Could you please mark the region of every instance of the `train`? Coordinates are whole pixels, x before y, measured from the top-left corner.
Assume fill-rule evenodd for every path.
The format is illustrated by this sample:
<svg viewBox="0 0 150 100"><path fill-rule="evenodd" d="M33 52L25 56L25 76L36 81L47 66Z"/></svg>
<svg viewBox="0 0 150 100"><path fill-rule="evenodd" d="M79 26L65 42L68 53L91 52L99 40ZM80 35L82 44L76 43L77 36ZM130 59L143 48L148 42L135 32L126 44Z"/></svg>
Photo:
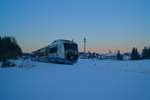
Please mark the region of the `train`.
<svg viewBox="0 0 150 100"><path fill-rule="evenodd" d="M69 40L60 39L56 40L49 45L43 48L39 49L35 51L33 51L33 54L34 60L48 62L63 64L75 64L77 61L79 57L78 45L72 40L73 41Z"/></svg>

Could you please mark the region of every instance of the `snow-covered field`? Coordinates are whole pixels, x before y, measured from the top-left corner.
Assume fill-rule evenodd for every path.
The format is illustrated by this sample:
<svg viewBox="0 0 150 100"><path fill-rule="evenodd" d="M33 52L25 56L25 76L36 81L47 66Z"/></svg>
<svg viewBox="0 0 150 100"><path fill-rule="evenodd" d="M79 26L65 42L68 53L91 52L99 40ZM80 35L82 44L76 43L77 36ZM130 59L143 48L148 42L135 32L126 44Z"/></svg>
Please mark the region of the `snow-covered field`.
<svg viewBox="0 0 150 100"><path fill-rule="evenodd" d="M120 61L98 60L80 60L74 65L66 65L56 64L37 62L33 62L27 61L23 63L20 61L18 61L18 67L6 68L0 68L0 100L150 100L150 60L132 61Z"/></svg>

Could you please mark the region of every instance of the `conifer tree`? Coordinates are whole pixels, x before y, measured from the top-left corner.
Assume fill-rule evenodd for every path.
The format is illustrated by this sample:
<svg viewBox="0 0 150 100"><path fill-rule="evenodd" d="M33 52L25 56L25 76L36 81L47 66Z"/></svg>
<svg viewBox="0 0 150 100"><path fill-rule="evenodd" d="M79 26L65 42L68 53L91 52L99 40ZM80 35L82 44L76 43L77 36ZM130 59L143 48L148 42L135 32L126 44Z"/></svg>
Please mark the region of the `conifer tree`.
<svg viewBox="0 0 150 100"><path fill-rule="evenodd" d="M21 56L22 52L22 51L15 38L13 37L5 37L1 38L0 36L0 60L6 60L4 59L14 58L18 56Z"/></svg>
<svg viewBox="0 0 150 100"><path fill-rule="evenodd" d="M123 58L123 57L120 52L121 51L117 51L117 56L116 54L117 60L122 60Z"/></svg>
<svg viewBox="0 0 150 100"><path fill-rule="evenodd" d="M147 47L144 47L143 51L142 49L142 59L149 59L149 51Z"/></svg>
<svg viewBox="0 0 150 100"><path fill-rule="evenodd" d="M150 48L149 46L148 53L148 59L150 59Z"/></svg>
<svg viewBox="0 0 150 100"><path fill-rule="evenodd" d="M137 48L133 48L131 54L131 60L139 60L140 58Z"/></svg>

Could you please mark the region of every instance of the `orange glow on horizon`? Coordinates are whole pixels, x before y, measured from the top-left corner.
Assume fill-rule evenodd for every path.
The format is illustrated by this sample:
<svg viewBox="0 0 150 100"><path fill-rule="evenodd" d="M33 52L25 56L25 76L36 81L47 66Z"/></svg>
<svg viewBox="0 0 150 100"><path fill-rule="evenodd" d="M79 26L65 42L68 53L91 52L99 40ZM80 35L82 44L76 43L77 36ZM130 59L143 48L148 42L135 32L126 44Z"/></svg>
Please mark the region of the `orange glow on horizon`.
<svg viewBox="0 0 150 100"><path fill-rule="evenodd" d="M118 51L118 50L122 52L123 53L127 52L131 52L132 48L87 48L87 50L85 51L90 52L103 53L108 53L110 51L113 53ZM23 52L31 53L32 52L40 48L23 48ZM81 48L79 48L79 52L83 52L83 49ZM139 52L140 51L144 48L138 48Z"/></svg>
<svg viewBox="0 0 150 100"><path fill-rule="evenodd" d="M90 51L90 52L103 53L108 53L110 51L114 52L113 53L118 51L118 50L122 52L123 53L127 52L131 52L132 48L87 48L87 52ZM140 48L139 50L141 50Z"/></svg>

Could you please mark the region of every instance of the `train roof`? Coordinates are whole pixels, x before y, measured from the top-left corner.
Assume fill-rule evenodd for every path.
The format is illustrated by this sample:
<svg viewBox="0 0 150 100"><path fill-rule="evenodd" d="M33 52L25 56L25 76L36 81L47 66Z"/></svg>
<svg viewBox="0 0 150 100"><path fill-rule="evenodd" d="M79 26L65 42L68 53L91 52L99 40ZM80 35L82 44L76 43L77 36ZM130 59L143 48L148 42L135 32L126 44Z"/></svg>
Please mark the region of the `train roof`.
<svg viewBox="0 0 150 100"><path fill-rule="evenodd" d="M50 44L49 45L39 49L35 51L32 52L35 52L40 51L45 49L46 47L51 46L51 45L56 43L59 42L64 42L73 43L71 42L76 43L72 40L73 41L69 40L62 39L58 39L54 41Z"/></svg>
<svg viewBox="0 0 150 100"><path fill-rule="evenodd" d="M59 42L75 42L73 40L71 41L71 40L59 39L57 40L56 40L53 42L51 43Z"/></svg>

